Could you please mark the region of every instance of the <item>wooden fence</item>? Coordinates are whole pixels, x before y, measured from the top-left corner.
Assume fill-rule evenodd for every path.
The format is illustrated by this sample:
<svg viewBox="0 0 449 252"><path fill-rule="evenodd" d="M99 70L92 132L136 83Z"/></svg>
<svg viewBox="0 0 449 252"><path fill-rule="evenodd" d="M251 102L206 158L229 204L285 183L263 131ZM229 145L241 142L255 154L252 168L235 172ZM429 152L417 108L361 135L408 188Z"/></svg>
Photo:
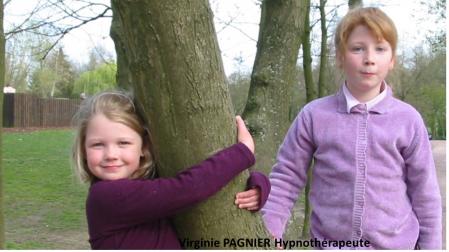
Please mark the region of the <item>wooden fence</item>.
<svg viewBox="0 0 449 252"><path fill-rule="evenodd" d="M34 95L28 94L4 94L3 115L3 127L25 128L32 127L66 127L70 126L72 117L78 109L81 101L77 99L49 98L49 99L40 98Z"/></svg>

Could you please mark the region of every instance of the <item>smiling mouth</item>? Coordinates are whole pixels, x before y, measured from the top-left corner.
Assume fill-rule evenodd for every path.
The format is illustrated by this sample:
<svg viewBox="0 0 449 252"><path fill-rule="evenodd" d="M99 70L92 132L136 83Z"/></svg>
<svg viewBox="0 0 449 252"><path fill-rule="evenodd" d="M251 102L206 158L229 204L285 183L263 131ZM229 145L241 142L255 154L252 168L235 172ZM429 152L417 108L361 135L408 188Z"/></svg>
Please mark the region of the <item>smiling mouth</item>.
<svg viewBox="0 0 449 252"><path fill-rule="evenodd" d="M103 169L112 170L118 169L122 166L120 165L108 165L106 166L102 166Z"/></svg>

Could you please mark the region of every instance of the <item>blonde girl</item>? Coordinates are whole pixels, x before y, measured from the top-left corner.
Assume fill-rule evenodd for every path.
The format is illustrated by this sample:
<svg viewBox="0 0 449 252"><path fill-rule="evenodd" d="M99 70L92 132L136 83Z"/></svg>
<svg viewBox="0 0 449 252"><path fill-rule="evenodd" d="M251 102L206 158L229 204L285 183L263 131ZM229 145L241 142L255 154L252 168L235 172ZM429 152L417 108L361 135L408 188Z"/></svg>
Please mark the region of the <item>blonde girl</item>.
<svg viewBox="0 0 449 252"><path fill-rule="evenodd" d="M91 248L96 249L181 249L180 244L169 218L184 209L210 197L242 171L254 164L254 143L241 118L237 116L238 143L222 150L202 162L179 173L173 178L157 178L152 153L151 137L130 95L123 92L115 91L98 93L84 101L75 117L77 128L76 138L73 148L73 160L76 172L83 181L91 183L86 203L86 208ZM247 197L263 198L256 203L242 206L249 210L259 209L266 200L270 187L268 180L263 174L252 172L247 185L252 188L246 192Z"/></svg>

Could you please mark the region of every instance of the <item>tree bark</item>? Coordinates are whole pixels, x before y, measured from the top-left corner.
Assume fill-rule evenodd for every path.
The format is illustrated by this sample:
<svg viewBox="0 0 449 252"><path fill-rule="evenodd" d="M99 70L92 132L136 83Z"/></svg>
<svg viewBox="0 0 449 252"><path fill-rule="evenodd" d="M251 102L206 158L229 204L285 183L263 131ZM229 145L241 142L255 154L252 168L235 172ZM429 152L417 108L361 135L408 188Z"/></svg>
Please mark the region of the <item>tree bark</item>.
<svg viewBox="0 0 449 252"><path fill-rule="evenodd" d="M3 12L4 8L3 5L3 1L0 1L0 88L1 92L0 93L0 126L4 127L3 126L3 91L5 76L5 41L3 25ZM4 211L3 182L4 179L3 174L3 166L1 161L0 164L0 249L5 249L5 226ZM2 133L0 130L0 160L2 160Z"/></svg>
<svg viewBox="0 0 449 252"><path fill-rule="evenodd" d="M310 36L311 29L310 24L310 16L311 0L305 0L306 4L306 10L304 26L305 31L303 37L303 63L304 75L306 90L306 99L308 103L317 98L317 95L315 91L315 85L313 80L312 67L311 47ZM305 239L309 237L309 227L311 211L311 207L309 199L309 194L311 186L312 174L312 167L310 167L307 176L307 182L304 191L305 196L304 217L302 236Z"/></svg>
<svg viewBox="0 0 449 252"><path fill-rule="evenodd" d="M304 17L304 33L302 38L303 50L303 63L304 75L306 90L306 96L307 102L309 102L316 98L315 83L314 85L312 70L313 72L312 65L311 49L310 34L311 30L310 23L310 16L311 0L304 0L306 5Z"/></svg>
<svg viewBox="0 0 449 252"><path fill-rule="evenodd" d="M118 87L125 89L132 86L131 74L130 72L128 59L125 42L121 34L117 34L122 31L121 22L120 24L119 18L113 18L111 24L110 35L114 42L115 46L116 53L117 69L116 78Z"/></svg>
<svg viewBox="0 0 449 252"><path fill-rule="evenodd" d="M257 169L268 174L273 166L278 149L291 123L291 110L295 109L293 105L293 99L299 100L299 97L293 97L293 89L298 87L298 83L295 83L296 69L296 63L301 43L301 36L303 29L304 2L300 0L287 0L283 1L273 0L264 0L262 5L257 51L252 73L248 99L243 113L243 117L247 123L256 143L256 149ZM301 229L297 215L292 215L293 217L284 238L298 239ZM300 211L297 205L293 211Z"/></svg>
<svg viewBox="0 0 449 252"><path fill-rule="evenodd" d="M353 9L357 7L362 7L363 5L363 0L348 0L348 5L349 9Z"/></svg>
<svg viewBox="0 0 449 252"><path fill-rule="evenodd" d="M143 111L149 122L149 129L152 135L156 162L159 168L159 174L163 176L172 176L179 171L204 159L213 153L236 142L236 131L235 120L212 18L212 13L207 0L189 1L146 1L142 0L130 1L112 0L112 4L114 24L111 28L116 43L118 58L123 60L119 62L118 69L126 68L128 75L123 72L125 80L129 80ZM225 238L246 238L267 237L260 217L245 210L239 210L233 205L235 194L245 189L248 173L244 172L220 192L205 202L198 205L175 218L175 225L180 239L200 240L205 239L223 240Z"/></svg>
<svg viewBox="0 0 449 252"><path fill-rule="evenodd" d="M319 8L320 12L321 38L321 44L320 65L318 83L318 97L323 97L326 93L325 88L327 80L327 76L326 76L328 64L328 55L327 32L326 19L325 6L327 2L327 0L320 0L320 4Z"/></svg>
<svg viewBox="0 0 449 252"><path fill-rule="evenodd" d="M264 0L262 6L257 52L253 68L248 98L243 114L244 118L248 125L256 143L256 150L257 168L269 173L274 162L277 151L291 123L289 115L293 98L293 89L298 87L295 82L296 68L296 63L301 42L303 6L301 0L287 0L283 1L271 0Z"/></svg>

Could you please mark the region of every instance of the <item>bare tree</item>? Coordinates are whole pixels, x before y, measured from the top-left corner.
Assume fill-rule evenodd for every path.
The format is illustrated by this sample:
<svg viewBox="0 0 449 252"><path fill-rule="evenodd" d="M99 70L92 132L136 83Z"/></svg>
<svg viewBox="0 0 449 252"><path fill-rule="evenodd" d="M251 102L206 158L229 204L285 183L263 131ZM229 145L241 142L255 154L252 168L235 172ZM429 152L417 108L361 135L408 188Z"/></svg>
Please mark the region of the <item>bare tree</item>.
<svg viewBox="0 0 449 252"><path fill-rule="evenodd" d="M7 40L12 36L20 33L27 32L50 37L52 42L45 48L41 51L44 59L52 49L68 34L72 31L81 27L86 24L101 18L111 18L112 16L110 6L106 4L93 0L47 0L45 1L39 1L33 9L21 23L17 24L13 24L12 28L5 32L5 36Z"/></svg>
<svg viewBox="0 0 449 252"><path fill-rule="evenodd" d="M318 97L323 97L325 94L325 87L327 79L328 56L328 34L326 20L326 14L325 9L327 1L328 0L320 0L319 10L320 14L321 39L321 43L320 66L319 70L318 89Z"/></svg>
<svg viewBox="0 0 449 252"><path fill-rule="evenodd" d="M306 96L307 102L309 102L316 98L316 94L315 85L313 80L313 76L311 47L310 36L312 28L310 24L310 18L311 0L303 0L306 4L305 12L304 17L304 32L302 36L303 52L303 65L304 75L306 90Z"/></svg>

